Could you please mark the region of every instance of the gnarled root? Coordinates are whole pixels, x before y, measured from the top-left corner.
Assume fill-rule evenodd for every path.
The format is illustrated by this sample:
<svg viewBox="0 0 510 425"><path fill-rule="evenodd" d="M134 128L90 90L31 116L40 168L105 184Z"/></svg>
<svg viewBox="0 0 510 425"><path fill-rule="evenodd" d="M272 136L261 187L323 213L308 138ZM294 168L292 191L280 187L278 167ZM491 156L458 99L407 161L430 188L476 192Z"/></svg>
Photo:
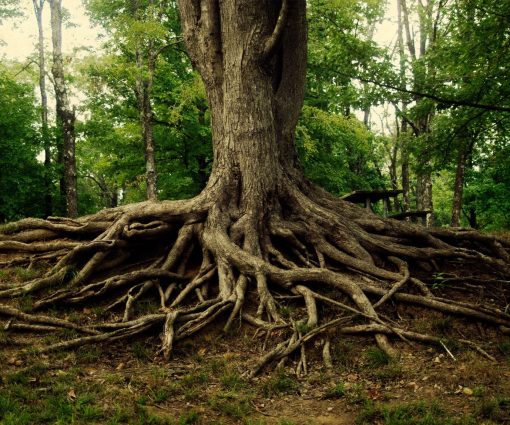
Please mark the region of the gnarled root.
<svg viewBox="0 0 510 425"><path fill-rule="evenodd" d="M497 282L502 299L508 296L510 245L508 241L479 233L451 230L427 230L408 223L382 219L315 189L298 190L290 184L283 188L274 205L264 211L248 212L219 205L208 192L188 201L132 204L74 220L62 218L29 219L4 226L0 234L0 264L45 268L45 274L27 282L0 282L0 315L6 318L5 330L10 331L52 332L69 328L80 334L77 338L38 348L42 351L77 347L84 344L108 342L131 337L152 329L161 331L163 357L168 359L176 343L195 334L217 320L224 320L224 331L229 331L236 322L245 322L266 332L268 338L278 328L280 337L251 370L252 377L270 363L282 360L299 351L297 373L306 373L308 365L305 345L309 340L324 336L323 355L326 366L331 367L330 340L332 328L341 334L372 334L380 348L392 356L395 352L388 337L434 344L442 342L438 337L409 330L381 313L388 304L409 304L487 323L505 329L510 328L510 316L503 305L453 300L434 292L438 285L428 283L419 273L430 265L450 271L465 268L471 282ZM88 316L81 324L44 314L43 310L63 305L71 308L96 307L109 314L109 320L103 323ZM35 299L30 314L14 307L15 300L28 294ZM461 340L465 344L492 359L491 355L473 342ZM141 309L146 299L154 300L152 311ZM462 274L447 276L462 286ZM291 312L284 303L295 306ZM318 311L328 311L323 318Z"/></svg>

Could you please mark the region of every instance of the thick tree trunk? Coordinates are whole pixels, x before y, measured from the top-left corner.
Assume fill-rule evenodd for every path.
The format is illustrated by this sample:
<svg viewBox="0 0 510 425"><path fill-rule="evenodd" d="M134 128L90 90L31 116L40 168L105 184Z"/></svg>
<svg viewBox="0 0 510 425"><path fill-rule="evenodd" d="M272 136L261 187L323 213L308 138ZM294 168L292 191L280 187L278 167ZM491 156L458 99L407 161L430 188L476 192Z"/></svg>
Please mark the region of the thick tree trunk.
<svg viewBox="0 0 510 425"><path fill-rule="evenodd" d="M64 72L62 49L62 19L61 0L50 0L51 20L53 52L53 62L52 71L54 83L56 102L56 110L58 127L61 131L63 146L63 177L66 212L67 216L72 217L78 217L77 194L77 179L75 153L75 112L70 106L68 98Z"/></svg>
<svg viewBox="0 0 510 425"><path fill-rule="evenodd" d="M285 174L290 174L297 164L294 146L294 131L303 101L306 60L306 37L305 2L301 0L286 2L265 1L261 5L250 1L232 2L204 1L180 2L185 40L192 59L202 75L206 88L211 111L214 157L214 165L208 186L219 185L241 194L231 200L243 215L259 216L273 206Z"/></svg>
<svg viewBox="0 0 510 425"><path fill-rule="evenodd" d="M46 85L44 42L44 32L42 18L44 0L33 0L33 5L38 28L38 54L39 76L39 85L41 100L41 120L44 154L44 185L45 189L44 206L46 216L51 216L53 208L52 196L50 144L50 139L48 123L48 111Z"/></svg>

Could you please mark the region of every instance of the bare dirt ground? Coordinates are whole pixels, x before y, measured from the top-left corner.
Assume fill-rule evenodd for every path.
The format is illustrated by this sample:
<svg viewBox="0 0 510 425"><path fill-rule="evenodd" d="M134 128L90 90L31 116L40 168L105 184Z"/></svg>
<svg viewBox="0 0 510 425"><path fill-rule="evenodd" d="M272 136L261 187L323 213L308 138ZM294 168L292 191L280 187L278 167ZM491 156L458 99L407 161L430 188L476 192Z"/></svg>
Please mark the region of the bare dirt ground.
<svg viewBox="0 0 510 425"><path fill-rule="evenodd" d="M261 354L266 337L246 326L224 336L220 331L207 333L178 346L170 362L164 362L156 351L159 335L153 335L108 346L86 346L76 350L42 355L32 352L31 347L50 342L53 337L2 332L0 358L3 366L0 372L0 424L212 424L281 425L314 424L323 425L364 424L510 424L510 338L496 335L495 329L409 308L399 312L403 320L412 321L427 330L433 329L444 335L444 347L412 346L398 341L399 359L390 360L376 348L371 338L338 336L332 340L333 369L327 369L313 343L308 348L308 375L295 376L296 362L292 357L280 370L267 370L251 381L244 378L243 373ZM494 363L475 352L456 344L455 339L464 337L466 333L477 337L482 346L498 360ZM86 307L80 320L93 313Z"/></svg>

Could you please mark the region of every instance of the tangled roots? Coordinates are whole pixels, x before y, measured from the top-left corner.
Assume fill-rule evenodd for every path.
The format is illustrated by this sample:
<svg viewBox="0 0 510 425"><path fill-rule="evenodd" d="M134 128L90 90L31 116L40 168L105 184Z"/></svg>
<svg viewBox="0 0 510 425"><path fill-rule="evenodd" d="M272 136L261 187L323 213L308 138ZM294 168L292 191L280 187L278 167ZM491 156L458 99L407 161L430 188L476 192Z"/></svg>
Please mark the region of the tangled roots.
<svg viewBox="0 0 510 425"><path fill-rule="evenodd" d="M272 336L277 328L282 338L268 348L250 372L253 376L270 363L282 362L294 352L299 353L297 373L307 372L306 342L320 338L325 365L331 366L329 335L336 334L372 334L380 348L391 355L395 353L388 336L408 342L443 343L439 337L406 329L398 322L383 314L385 306L407 304L484 322L509 333L510 319L506 304L510 273L510 242L472 231L437 229L430 231L408 223L383 219L319 191L306 193L290 187L277 202L265 211L241 213L211 200L206 194L187 201L135 204L105 211L75 220L65 218L27 219L4 226L0 232L0 266L7 268L16 266L47 271L41 276L22 283L0 283L0 315L5 318L4 328L9 331L52 332L70 328L79 334L76 338L37 348L43 352L123 339L155 329L161 332L161 355L168 360L176 343L195 334L215 321L220 321L227 332L238 319ZM438 284L455 285L461 291L483 286L493 293L494 304L461 301L436 294ZM51 306L71 308L99 307L107 321L94 321L90 318L82 324L43 313ZM17 308L14 300L31 295L34 301L29 311ZM470 340L461 341L492 360L492 356ZM140 307L146 299L153 300L154 308L148 312ZM290 303L298 307L289 312L283 307Z"/></svg>

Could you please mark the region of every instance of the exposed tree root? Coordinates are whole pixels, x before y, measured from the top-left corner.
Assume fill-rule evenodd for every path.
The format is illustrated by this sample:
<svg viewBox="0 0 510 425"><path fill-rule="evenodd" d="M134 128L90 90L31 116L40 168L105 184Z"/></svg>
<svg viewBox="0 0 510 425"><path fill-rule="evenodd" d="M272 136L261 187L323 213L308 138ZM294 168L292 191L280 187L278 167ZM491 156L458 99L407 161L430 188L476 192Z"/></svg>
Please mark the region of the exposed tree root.
<svg viewBox="0 0 510 425"><path fill-rule="evenodd" d="M71 329L83 335L38 349L44 352L124 339L152 330L162 333L161 355L168 360L176 343L195 334L215 321L222 321L226 332L243 322L266 332L267 351L249 373L253 376L269 364L283 361L295 352L299 352L296 373L306 374L308 367L306 343L315 338L323 338L322 354L326 367L332 367L330 338L335 334L372 334L381 349L395 356L389 337L438 345L443 343L439 337L413 331L383 314L387 304L409 304L489 324L504 331L510 329L510 315L506 304L459 301L437 294L432 269L456 273L447 278L462 286L464 269L467 283L489 288L495 285L507 296L510 277L510 241L469 231L436 229L431 231L404 222L382 219L308 186L297 188L289 183L275 203L264 211L239 211L225 203L212 202L213 196L208 191L189 201L134 204L105 211L75 220L52 217L45 220L29 219L6 225L0 230L0 265L45 269L45 274L27 282L15 283L5 282L0 285L0 315L6 318L6 331L54 332L60 329ZM108 320L101 322L91 316L79 324L42 313L49 308L64 309L98 308ZM14 307L15 300L28 296L34 299L30 314ZM491 360L496 360L474 341L459 340ZM147 300L152 300L154 308L146 312ZM283 306L292 304L296 308L289 312ZM276 341L270 336L277 330L279 336Z"/></svg>

